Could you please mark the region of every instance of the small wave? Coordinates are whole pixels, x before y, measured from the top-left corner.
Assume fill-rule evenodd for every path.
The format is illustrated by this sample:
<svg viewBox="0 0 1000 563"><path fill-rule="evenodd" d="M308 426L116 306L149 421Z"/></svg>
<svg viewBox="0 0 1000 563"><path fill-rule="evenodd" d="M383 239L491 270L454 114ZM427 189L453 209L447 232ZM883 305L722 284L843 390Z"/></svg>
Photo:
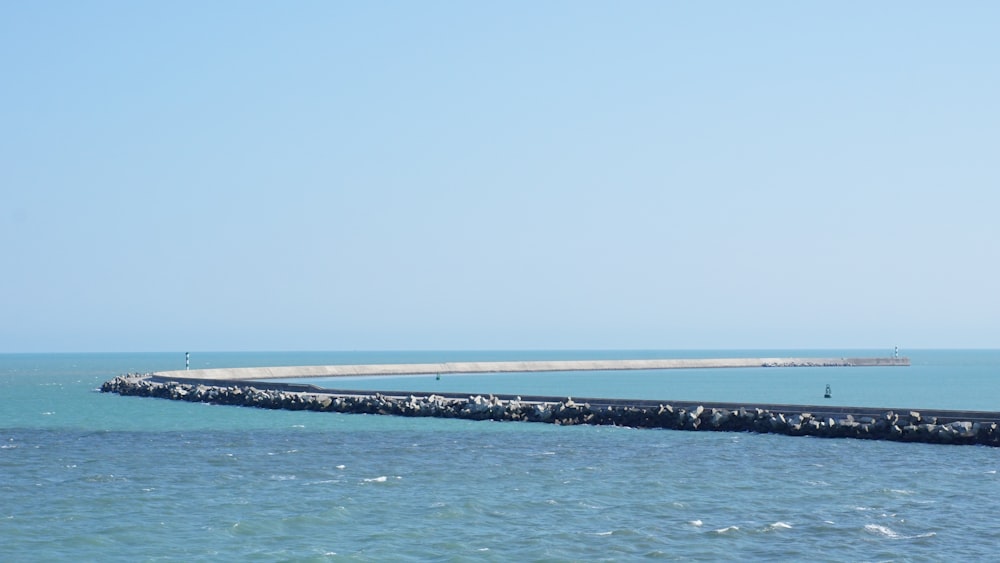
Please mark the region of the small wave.
<svg viewBox="0 0 1000 563"><path fill-rule="evenodd" d="M363 482L385 482L390 478L386 476L380 476L373 478L367 478L363 479ZM394 476L393 479L397 480L401 480L403 478L400 476Z"/></svg>
<svg viewBox="0 0 1000 563"><path fill-rule="evenodd" d="M936 532L928 532L920 534L908 536L902 535L888 527L876 524L868 524L863 528L869 532L890 539L913 539L933 537L936 536Z"/></svg>
<svg viewBox="0 0 1000 563"><path fill-rule="evenodd" d="M991 471L986 471L986 474L996 474L997 472L997 470L989 470Z"/></svg>
<svg viewBox="0 0 1000 563"><path fill-rule="evenodd" d="M341 470L345 469L346 465L340 464L342 465L339 465L335 466L335 468Z"/></svg>
<svg viewBox="0 0 1000 563"><path fill-rule="evenodd" d="M888 527L876 524L868 524L863 528L867 531L879 535L893 539L900 538L899 534Z"/></svg>
<svg viewBox="0 0 1000 563"><path fill-rule="evenodd" d="M785 522L779 521L774 523L769 526L770 529L791 529L792 527L793 526Z"/></svg>
<svg viewBox="0 0 1000 563"><path fill-rule="evenodd" d="M703 524L702 520L698 519L687 522L693 526L697 527L701 527Z"/></svg>
<svg viewBox="0 0 1000 563"><path fill-rule="evenodd" d="M56 413L53 411L48 411L40 413L43 415L48 416L54 415Z"/></svg>
<svg viewBox="0 0 1000 563"><path fill-rule="evenodd" d="M270 480L282 481L293 480L297 479L295 475L272 475Z"/></svg>
<svg viewBox="0 0 1000 563"><path fill-rule="evenodd" d="M714 532L718 534L722 534L734 531L738 531L740 528L737 526L731 526L727 527L714 530Z"/></svg>
<svg viewBox="0 0 1000 563"><path fill-rule="evenodd" d="M911 495L916 493L913 491L902 489L887 489L886 491L890 493L904 495Z"/></svg>
<svg viewBox="0 0 1000 563"><path fill-rule="evenodd" d="M333 484L342 482L338 479L331 479L327 480L322 480L310 482L306 483L306 485L312 485Z"/></svg>
<svg viewBox="0 0 1000 563"><path fill-rule="evenodd" d="M613 534L613 531L608 531L604 532L597 532L591 535L598 536L609 536Z"/></svg>

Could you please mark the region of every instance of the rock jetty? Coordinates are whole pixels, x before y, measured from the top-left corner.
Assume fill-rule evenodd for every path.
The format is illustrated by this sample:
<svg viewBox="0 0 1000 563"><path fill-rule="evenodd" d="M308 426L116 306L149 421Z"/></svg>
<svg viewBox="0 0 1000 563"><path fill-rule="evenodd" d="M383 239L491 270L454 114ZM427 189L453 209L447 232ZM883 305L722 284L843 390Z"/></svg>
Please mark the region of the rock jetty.
<svg viewBox="0 0 1000 563"><path fill-rule="evenodd" d="M124 395L273 409L482 420L539 422L563 425L585 424L700 431L752 432L833 438L849 438L945 444L1000 446L1000 434L997 423L1000 413L979 413L962 420L913 411L899 412L858 408L855 412L808 412L786 407L781 409L746 406L722 408L714 406L657 404L641 401L588 400L581 403L569 398L551 401L492 395L459 396L338 392L300 389L308 386L261 382L196 382L157 378L151 374L126 374L104 383L100 391Z"/></svg>

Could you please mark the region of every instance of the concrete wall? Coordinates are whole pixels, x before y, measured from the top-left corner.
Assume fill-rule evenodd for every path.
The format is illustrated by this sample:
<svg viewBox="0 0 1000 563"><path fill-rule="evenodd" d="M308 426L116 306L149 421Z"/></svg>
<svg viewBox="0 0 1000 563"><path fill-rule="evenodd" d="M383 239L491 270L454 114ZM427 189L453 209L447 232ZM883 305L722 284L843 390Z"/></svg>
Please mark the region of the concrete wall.
<svg viewBox="0 0 1000 563"><path fill-rule="evenodd" d="M864 366L908 366L910 360L906 358L718 358L714 359L671 359L494 362L460 362L413 364L378 364L311 366L295 366L185 370L158 372L162 376L183 379L248 380L322 377L414 375L427 374L574 371L646 370L769 367Z"/></svg>

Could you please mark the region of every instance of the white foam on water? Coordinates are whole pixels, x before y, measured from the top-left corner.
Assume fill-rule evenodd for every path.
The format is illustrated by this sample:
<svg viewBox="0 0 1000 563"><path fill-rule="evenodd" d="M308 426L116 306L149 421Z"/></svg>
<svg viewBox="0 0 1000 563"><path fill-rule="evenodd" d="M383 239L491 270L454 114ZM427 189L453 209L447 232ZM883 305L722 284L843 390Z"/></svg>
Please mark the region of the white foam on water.
<svg viewBox="0 0 1000 563"><path fill-rule="evenodd" d="M380 476L373 478L367 478L363 479L363 482L385 482L390 478L386 476ZM394 476L393 479L397 480L401 480L403 478L400 476Z"/></svg>
<svg viewBox="0 0 1000 563"><path fill-rule="evenodd" d="M876 524L868 524L863 528L868 532L885 537L892 539L896 539L900 537L898 533L888 527Z"/></svg>
<svg viewBox="0 0 1000 563"><path fill-rule="evenodd" d="M345 469L346 465L342 464L335 466L335 468L341 470Z"/></svg>
<svg viewBox="0 0 1000 563"><path fill-rule="evenodd" d="M690 521L688 523L696 527L701 527L703 524L702 520L698 519Z"/></svg>
<svg viewBox="0 0 1000 563"><path fill-rule="evenodd" d="M789 523L779 521L774 523L769 526L772 529L791 529L793 525L787 524Z"/></svg>
<svg viewBox="0 0 1000 563"><path fill-rule="evenodd" d="M737 526L731 526L727 527L714 530L714 532L718 534L722 534L734 531L738 531L740 528Z"/></svg>
<svg viewBox="0 0 1000 563"><path fill-rule="evenodd" d="M876 524L865 525L865 530L871 533L895 540L905 540L912 539L927 538L936 536L936 532L927 532L909 536L900 534L888 527Z"/></svg>

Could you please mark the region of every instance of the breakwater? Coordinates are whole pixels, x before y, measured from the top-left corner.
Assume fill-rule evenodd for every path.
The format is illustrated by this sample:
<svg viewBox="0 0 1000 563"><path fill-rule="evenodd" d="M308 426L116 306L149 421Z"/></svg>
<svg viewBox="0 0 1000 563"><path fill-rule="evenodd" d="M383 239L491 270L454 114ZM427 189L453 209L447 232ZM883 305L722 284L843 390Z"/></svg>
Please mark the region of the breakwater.
<svg viewBox="0 0 1000 563"><path fill-rule="evenodd" d="M104 383L100 391L125 395L262 408L328 412L505 421L539 422L563 425L589 424L699 431L724 431L770 433L797 436L867 439L948 444L1000 446L1000 413L991 412L890 409L788 405L756 405L732 403L675 403L656 401L509 396L505 395L466 395L442 393L423 395L401 392L377 392L325 389L312 385L219 379L181 380L160 374L128 374Z"/></svg>
<svg viewBox="0 0 1000 563"><path fill-rule="evenodd" d="M910 366L910 359L903 357L863 357L859 358L730 358L619 360L534 361L476 362L461 362L393 364L365 364L343 365L197 369L157 372L160 376L185 379L246 380L362 376L386 376L409 375L581 371L616 371L723 368L828 367L875 367Z"/></svg>

